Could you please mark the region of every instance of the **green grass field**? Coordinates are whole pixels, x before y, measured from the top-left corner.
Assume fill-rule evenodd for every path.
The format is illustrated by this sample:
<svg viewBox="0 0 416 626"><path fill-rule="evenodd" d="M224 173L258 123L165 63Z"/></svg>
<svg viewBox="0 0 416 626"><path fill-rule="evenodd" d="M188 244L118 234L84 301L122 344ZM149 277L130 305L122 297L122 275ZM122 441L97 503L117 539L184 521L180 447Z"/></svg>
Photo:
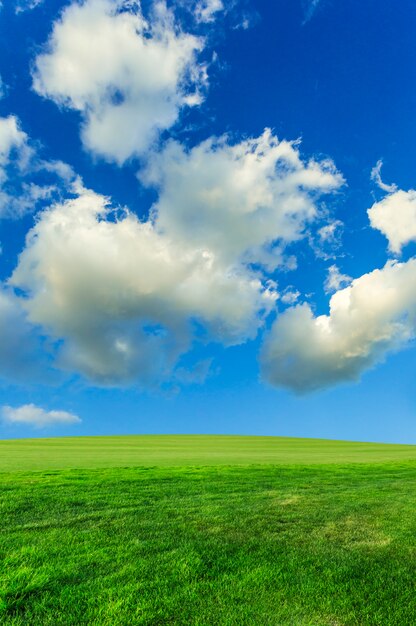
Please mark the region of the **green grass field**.
<svg viewBox="0 0 416 626"><path fill-rule="evenodd" d="M0 441L0 624L7 626L128 626L132 625L235 626L414 626L416 622L416 447L278 438L189 436L134 436Z"/></svg>

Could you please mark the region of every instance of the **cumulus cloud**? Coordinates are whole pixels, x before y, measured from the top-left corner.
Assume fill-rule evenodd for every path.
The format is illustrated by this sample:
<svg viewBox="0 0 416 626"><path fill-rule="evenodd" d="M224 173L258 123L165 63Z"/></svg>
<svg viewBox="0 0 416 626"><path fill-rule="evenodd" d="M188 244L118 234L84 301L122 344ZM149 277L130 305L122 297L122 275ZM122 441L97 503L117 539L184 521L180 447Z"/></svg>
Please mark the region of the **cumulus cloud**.
<svg viewBox="0 0 416 626"><path fill-rule="evenodd" d="M207 248L186 247L159 231L151 221L140 222L136 216L127 212L115 220L104 197L87 190L80 190L80 195L43 213L28 237L26 246L11 279L11 284L25 290L28 296L25 304L32 322L40 325L55 338L64 341L60 359L61 365L79 372L100 383L121 383L135 381L150 385L169 377L180 355L189 349L198 324L203 324L208 337L229 345L254 337L262 321L262 314L272 307L276 296L247 268L224 264Z"/></svg>
<svg viewBox="0 0 416 626"><path fill-rule="evenodd" d="M80 423L81 419L72 413L60 410L55 410L47 411L33 404L28 404L18 407L2 406L2 417L4 422L8 424L19 424L28 425L37 428L45 428L49 426L62 425L68 425Z"/></svg>
<svg viewBox="0 0 416 626"><path fill-rule="evenodd" d="M150 22L146 20L140 11L138 3L119 0L87 0L82 3L74 2L64 10L60 19L56 21L45 52L37 57L33 77L34 89L41 95L52 99L58 104L81 112L83 117L82 140L87 149L107 159L121 164L131 157L143 154L155 140L160 132L171 127L175 123L182 108L200 103L206 78L205 66L197 62L197 54L203 47L203 39L182 31L175 25L173 15L163 2L154 2ZM203 14L209 17L208 3Z"/></svg>
<svg viewBox="0 0 416 626"><path fill-rule="evenodd" d="M387 353L402 347L415 337L416 329L416 258L404 263L390 262L382 269L371 272L353 280L350 286L337 292L331 297L329 315L315 316L309 305L304 304L288 309L278 317L265 341L261 356L262 376L273 385L287 387L297 392L304 392L326 387L339 382L358 379L363 371L384 358Z"/></svg>
<svg viewBox="0 0 416 626"><path fill-rule="evenodd" d="M331 162L302 161L297 144L278 140L267 130L261 137L231 145L226 138L208 141L188 151L176 142L169 142L165 150L152 158L147 169L141 175L146 184L157 186L159 198L146 222L127 210L113 211L107 198L86 189L79 182L72 185L77 191L77 197L56 204L40 214L28 237L9 284L23 291L26 297L22 302L32 323L38 326L60 346L56 363L62 368L79 373L100 384L123 384L135 382L148 386L159 385L170 379L186 378L180 358L191 349L196 341L214 341L234 345L254 338L277 300L276 286L261 266L273 267L282 262L285 245L303 236L306 224L319 217L317 202L319 195L338 188L344 181Z"/></svg>
<svg viewBox="0 0 416 626"><path fill-rule="evenodd" d="M387 238L390 251L394 253L399 254L404 246L410 242L416 240L416 190L411 190L407 191L399 190L388 195L380 201L375 203L368 211L369 219L372 227L380 231Z"/></svg>
<svg viewBox="0 0 416 626"><path fill-rule="evenodd" d="M343 185L343 179L331 161L302 160L297 142L279 141L267 128L260 137L231 145L227 137L207 140L188 151L176 141L170 141L163 151L153 156L144 172L139 173L141 181L158 189L159 198L153 209L160 229L184 245L190 242L197 247L207 247L227 263L239 261L246 254L246 260L264 264L272 270L282 261L281 246L299 239L305 235L305 227L319 216L316 201L319 195L333 191Z"/></svg>

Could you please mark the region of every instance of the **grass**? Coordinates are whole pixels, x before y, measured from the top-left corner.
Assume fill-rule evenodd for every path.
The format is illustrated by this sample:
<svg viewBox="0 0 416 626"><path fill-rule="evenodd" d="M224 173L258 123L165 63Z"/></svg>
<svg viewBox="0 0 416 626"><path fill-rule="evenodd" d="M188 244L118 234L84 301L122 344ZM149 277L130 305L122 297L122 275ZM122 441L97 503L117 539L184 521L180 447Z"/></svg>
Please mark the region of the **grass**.
<svg viewBox="0 0 416 626"><path fill-rule="evenodd" d="M415 583L416 579L416 459L413 447L381 446L362 444L264 438L120 437L0 442L0 623L5 626L128 626L135 625L234 626L410 626L416 623ZM38 460L30 449L37 446Z"/></svg>
<svg viewBox="0 0 416 626"><path fill-rule="evenodd" d="M0 441L0 471L35 470L81 468L106 468L111 467L215 465L294 464L359 463L412 460L416 460L416 446L293 438L190 435L146 435L141 436L83 437L7 440Z"/></svg>

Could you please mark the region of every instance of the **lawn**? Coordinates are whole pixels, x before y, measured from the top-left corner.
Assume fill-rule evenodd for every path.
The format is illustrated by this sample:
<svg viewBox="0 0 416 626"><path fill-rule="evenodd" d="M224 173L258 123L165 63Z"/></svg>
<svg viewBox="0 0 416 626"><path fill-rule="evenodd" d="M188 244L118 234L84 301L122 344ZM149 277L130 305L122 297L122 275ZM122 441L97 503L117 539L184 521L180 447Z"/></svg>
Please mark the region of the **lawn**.
<svg viewBox="0 0 416 626"><path fill-rule="evenodd" d="M69 437L42 439L0 440L0 471L88 468L153 466L228 465L277 464L316 464L356 462L360 463L411 460L416 461L416 446L367 443L313 439L269 437L186 435L147 435L141 436L87 437Z"/></svg>
<svg viewBox="0 0 416 626"><path fill-rule="evenodd" d="M5 626L120 626L140 625L227 626L413 626L416 622L416 456L414 447L271 438L205 437L150 437L81 438L0 442L0 623Z"/></svg>

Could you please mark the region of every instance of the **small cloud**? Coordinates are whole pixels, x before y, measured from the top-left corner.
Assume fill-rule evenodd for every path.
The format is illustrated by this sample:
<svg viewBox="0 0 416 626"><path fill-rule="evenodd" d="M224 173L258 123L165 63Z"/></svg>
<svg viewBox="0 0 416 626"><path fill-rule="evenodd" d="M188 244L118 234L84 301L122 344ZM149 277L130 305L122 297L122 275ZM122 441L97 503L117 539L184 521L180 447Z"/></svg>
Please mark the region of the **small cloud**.
<svg viewBox="0 0 416 626"><path fill-rule="evenodd" d="M371 172L371 180L373 180L379 188L388 193L392 193L396 192L398 188L396 184L387 184L382 181L381 176L381 169L383 165L383 161L381 159L377 161L376 167L375 165Z"/></svg>
<svg viewBox="0 0 416 626"><path fill-rule="evenodd" d="M329 268L327 277L324 284L324 288L326 293L332 293L337 291L347 286L351 283L352 279L350 276L341 273L338 267L334 264L329 267Z"/></svg>
<svg viewBox="0 0 416 626"><path fill-rule="evenodd" d="M400 254L404 246L413 241L416 241L416 190L411 189L407 191L397 189L393 192L391 192L380 201L375 203L367 212L372 228L380 231L388 240L390 252L396 255Z"/></svg>
<svg viewBox="0 0 416 626"><path fill-rule="evenodd" d="M7 87L3 81L2 77L0 75L0 100L4 98L7 94ZM1 8L1 3L0 6Z"/></svg>
<svg viewBox="0 0 416 626"><path fill-rule="evenodd" d="M325 260L335 259L339 254L339 252L342 247L342 240L344 225L342 221L334 219L329 222L317 230L316 235L312 235L308 238L312 249L318 258Z"/></svg>
<svg viewBox="0 0 416 626"><path fill-rule="evenodd" d="M186 384L203 385L209 377L215 373L213 369L213 359L210 358L199 361L192 369L178 368L175 373L175 379L180 384Z"/></svg>
<svg viewBox="0 0 416 626"><path fill-rule="evenodd" d="M43 3L44 0L18 0L16 4L15 11L16 15L23 12L32 10L39 6L39 5Z"/></svg>
<svg viewBox="0 0 416 626"><path fill-rule="evenodd" d="M5 405L2 409L2 417L4 422L8 424L22 424L31 426L35 428L43 428L55 425L66 425L80 423L81 419L77 416L71 413L64 411L56 411L58 410L47 411L32 404L28 404L16 408Z"/></svg>
<svg viewBox="0 0 416 626"><path fill-rule="evenodd" d="M304 6L304 17L303 24L305 24L311 20L315 13L322 0L304 0L303 4Z"/></svg>
<svg viewBox="0 0 416 626"><path fill-rule="evenodd" d="M318 234L321 241L323 242L338 243L337 231L342 224L339 220L335 220L330 223L326 225L319 229Z"/></svg>
<svg viewBox="0 0 416 626"><path fill-rule="evenodd" d="M284 304L291 305L295 304L298 300L300 296L301 295L299 291L291 287L287 287L284 291L281 297L281 300Z"/></svg>
<svg viewBox="0 0 416 626"><path fill-rule="evenodd" d="M224 6L221 0L200 0L197 4L195 10L195 18L197 22L202 23L210 23L214 21L217 13L224 10Z"/></svg>

